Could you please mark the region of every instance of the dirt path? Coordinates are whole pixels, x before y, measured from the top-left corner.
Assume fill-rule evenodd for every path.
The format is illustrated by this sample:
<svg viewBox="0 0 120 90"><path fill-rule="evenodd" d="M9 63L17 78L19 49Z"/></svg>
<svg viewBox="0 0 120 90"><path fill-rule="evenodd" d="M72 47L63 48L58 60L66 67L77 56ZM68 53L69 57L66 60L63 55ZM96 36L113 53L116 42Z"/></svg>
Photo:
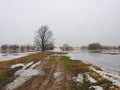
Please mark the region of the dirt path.
<svg viewBox="0 0 120 90"><path fill-rule="evenodd" d="M120 90L118 87L112 84L111 81L108 80L102 77L102 76L90 69L92 65L95 69L100 71L102 70L98 67L90 64L87 64L81 61L77 61L69 59L69 57L67 57L57 54L53 54L48 57L41 60L40 58L41 63L37 66L34 68L38 71L42 72L42 75L41 73L35 76L33 76L21 86L16 89L17 90L90 90L88 89L92 90L95 88L91 86L99 86L105 90L113 90L112 88L116 88L115 90ZM89 80L87 75L89 75L98 82L95 83L91 82L91 79ZM78 77L78 74L83 75L85 76L83 77ZM82 83L80 82L81 78L83 78ZM74 76L74 80L73 78Z"/></svg>
<svg viewBox="0 0 120 90"><path fill-rule="evenodd" d="M63 66L61 65L59 56L52 56L46 59L41 61L41 64L36 67L37 70L43 70L45 72L44 75L40 76L42 75L38 75L33 77L29 80L23 85L19 88L16 90L65 90L63 89L67 90L71 90L69 88L69 84L66 82L69 82L65 80L66 76L66 74L65 74ZM53 58L54 60L49 61L49 58ZM67 88L69 89L64 89Z"/></svg>
<svg viewBox="0 0 120 90"><path fill-rule="evenodd" d="M48 72L46 77L42 83L39 87L39 90L62 90L62 82L64 78L63 68L61 66L59 61L59 57L55 58L55 59L54 63L50 66L49 71L50 72ZM55 79L53 75L55 74L54 73L60 73L60 75L56 78Z"/></svg>

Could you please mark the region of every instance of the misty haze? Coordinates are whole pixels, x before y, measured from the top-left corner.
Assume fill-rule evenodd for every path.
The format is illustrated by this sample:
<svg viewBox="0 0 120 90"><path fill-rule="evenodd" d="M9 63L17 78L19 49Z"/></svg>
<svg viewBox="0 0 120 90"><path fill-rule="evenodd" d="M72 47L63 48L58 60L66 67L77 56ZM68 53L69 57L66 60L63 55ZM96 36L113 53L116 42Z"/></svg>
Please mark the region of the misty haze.
<svg viewBox="0 0 120 90"><path fill-rule="evenodd" d="M120 0L0 0L0 90L120 90Z"/></svg>

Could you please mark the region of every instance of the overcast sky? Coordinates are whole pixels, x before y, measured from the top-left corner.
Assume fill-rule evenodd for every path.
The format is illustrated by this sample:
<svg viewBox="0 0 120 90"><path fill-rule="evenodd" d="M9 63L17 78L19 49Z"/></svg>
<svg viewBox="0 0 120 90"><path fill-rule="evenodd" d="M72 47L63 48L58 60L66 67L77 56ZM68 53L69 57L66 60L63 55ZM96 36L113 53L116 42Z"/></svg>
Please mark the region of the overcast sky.
<svg viewBox="0 0 120 90"><path fill-rule="evenodd" d="M11 44L33 44L35 32L42 25L48 25L51 31L52 30L53 31L56 45L59 46L65 43L69 44L73 46L77 46L86 45L93 42L99 42L104 45L120 45L120 0L0 0L0 44L6 44L4 43Z"/></svg>

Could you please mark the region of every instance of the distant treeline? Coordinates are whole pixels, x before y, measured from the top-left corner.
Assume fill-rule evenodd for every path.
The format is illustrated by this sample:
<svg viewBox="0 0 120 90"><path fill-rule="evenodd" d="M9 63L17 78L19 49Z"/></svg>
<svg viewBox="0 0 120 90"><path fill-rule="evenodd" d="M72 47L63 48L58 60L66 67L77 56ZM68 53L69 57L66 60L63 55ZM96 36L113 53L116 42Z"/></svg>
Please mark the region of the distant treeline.
<svg viewBox="0 0 120 90"><path fill-rule="evenodd" d="M87 46L82 46L81 49L96 50L112 50L112 49L116 50L120 50L120 46L105 46L99 43L92 43Z"/></svg>
<svg viewBox="0 0 120 90"><path fill-rule="evenodd" d="M59 48L63 51L68 51L73 50L73 47L67 44L64 44Z"/></svg>
<svg viewBox="0 0 120 90"><path fill-rule="evenodd" d="M5 45L1 45L0 48L0 52L5 53L18 53L29 52L40 51L40 48L34 45L19 45L15 44L13 45L3 44ZM48 45L47 46L47 50L52 50L56 47L54 45L50 44Z"/></svg>

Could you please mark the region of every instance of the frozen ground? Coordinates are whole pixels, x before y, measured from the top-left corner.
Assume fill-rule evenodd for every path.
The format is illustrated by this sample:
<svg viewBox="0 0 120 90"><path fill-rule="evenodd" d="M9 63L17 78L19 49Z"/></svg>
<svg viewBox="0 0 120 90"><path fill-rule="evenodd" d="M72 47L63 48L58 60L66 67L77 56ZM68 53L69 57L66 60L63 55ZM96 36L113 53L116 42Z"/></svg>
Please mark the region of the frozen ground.
<svg viewBox="0 0 120 90"><path fill-rule="evenodd" d="M81 73L83 74L78 74L78 76L76 77L71 78L76 82L77 82L77 85L82 84L83 84L85 79L84 75L88 77L86 79L90 81L90 82L95 84L96 83L98 82L87 73ZM91 86L88 88L92 89L90 88L94 88L94 90L105 90L100 86Z"/></svg>
<svg viewBox="0 0 120 90"><path fill-rule="evenodd" d="M60 72L55 72L54 74L53 72L53 76L56 80L62 73Z"/></svg>
<svg viewBox="0 0 120 90"><path fill-rule="evenodd" d="M34 53L36 52L27 52L25 53L12 53L14 54L6 53L0 53L0 61L6 61L10 60L21 57L26 56L30 54Z"/></svg>
<svg viewBox="0 0 120 90"><path fill-rule="evenodd" d="M102 71L98 70L94 69L96 68L91 67L91 69L99 74L105 78L109 80L115 85L119 87L120 87L120 72L118 71L107 68L103 68L102 66Z"/></svg>
<svg viewBox="0 0 120 90"><path fill-rule="evenodd" d="M82 51L72 51L74 52L70 52L68 55L71 59L76 60L81 60L86 63L86 62L95 65L93 64L100 66L102 70L103 71L99 70L94 69L96 68L91 67L91 69L99 74L105 78L109 80L115 85L119 87L120 87L120 72L119 68L120 70L120 65L119 61L120 59L120 55L107 55L101 54L97 53L99 54L94 53L90 53L85 51L86 52ZM96 82L93 78L88 75L86 76L88 76L88 80L91 82L95 83ZM93 87L97 89L94 90L104 90L100 87L96 87L97 86ZM76 81L79 81L79 75L76 79Z"/></svg>
<svg viewBox="0 0 120 90"><path fill-rule="evenodd" d="M81 83L83 83L83 79L84 79L82 74L78 74L78 76L76 77L71 78L76 82Z"/></svg>
<svg viewBox="0 0 120 90"><path fill-rule="evenodd" d="M87 78L90 82L94 83L98 82L88 74L87 73Z"/></svg>
<svg viewBox="0 0 120 90"><path fill-rule="evenodd" d="M6 86L5 90L13 90L18 87L20 86L33 76L35 75L39 75L37 74L42 75L43 73L43 71L41 70L37 70L33 68L35 67L41 63L40 61L35 63L33 62L31 62L25 65L26 64L20 64L22 63L14 65L13 65L9 68L17 68L15 67L23 66L23 68L15 72L15 76L18 76L14 81L6 85Z"/></svg>
<svg viewBox="0 0 120 90"><path fill-rule="evenodd" d="M104 90L102 87L98 86L92 86L92 88L94 88L96 90Z"/></svg>

